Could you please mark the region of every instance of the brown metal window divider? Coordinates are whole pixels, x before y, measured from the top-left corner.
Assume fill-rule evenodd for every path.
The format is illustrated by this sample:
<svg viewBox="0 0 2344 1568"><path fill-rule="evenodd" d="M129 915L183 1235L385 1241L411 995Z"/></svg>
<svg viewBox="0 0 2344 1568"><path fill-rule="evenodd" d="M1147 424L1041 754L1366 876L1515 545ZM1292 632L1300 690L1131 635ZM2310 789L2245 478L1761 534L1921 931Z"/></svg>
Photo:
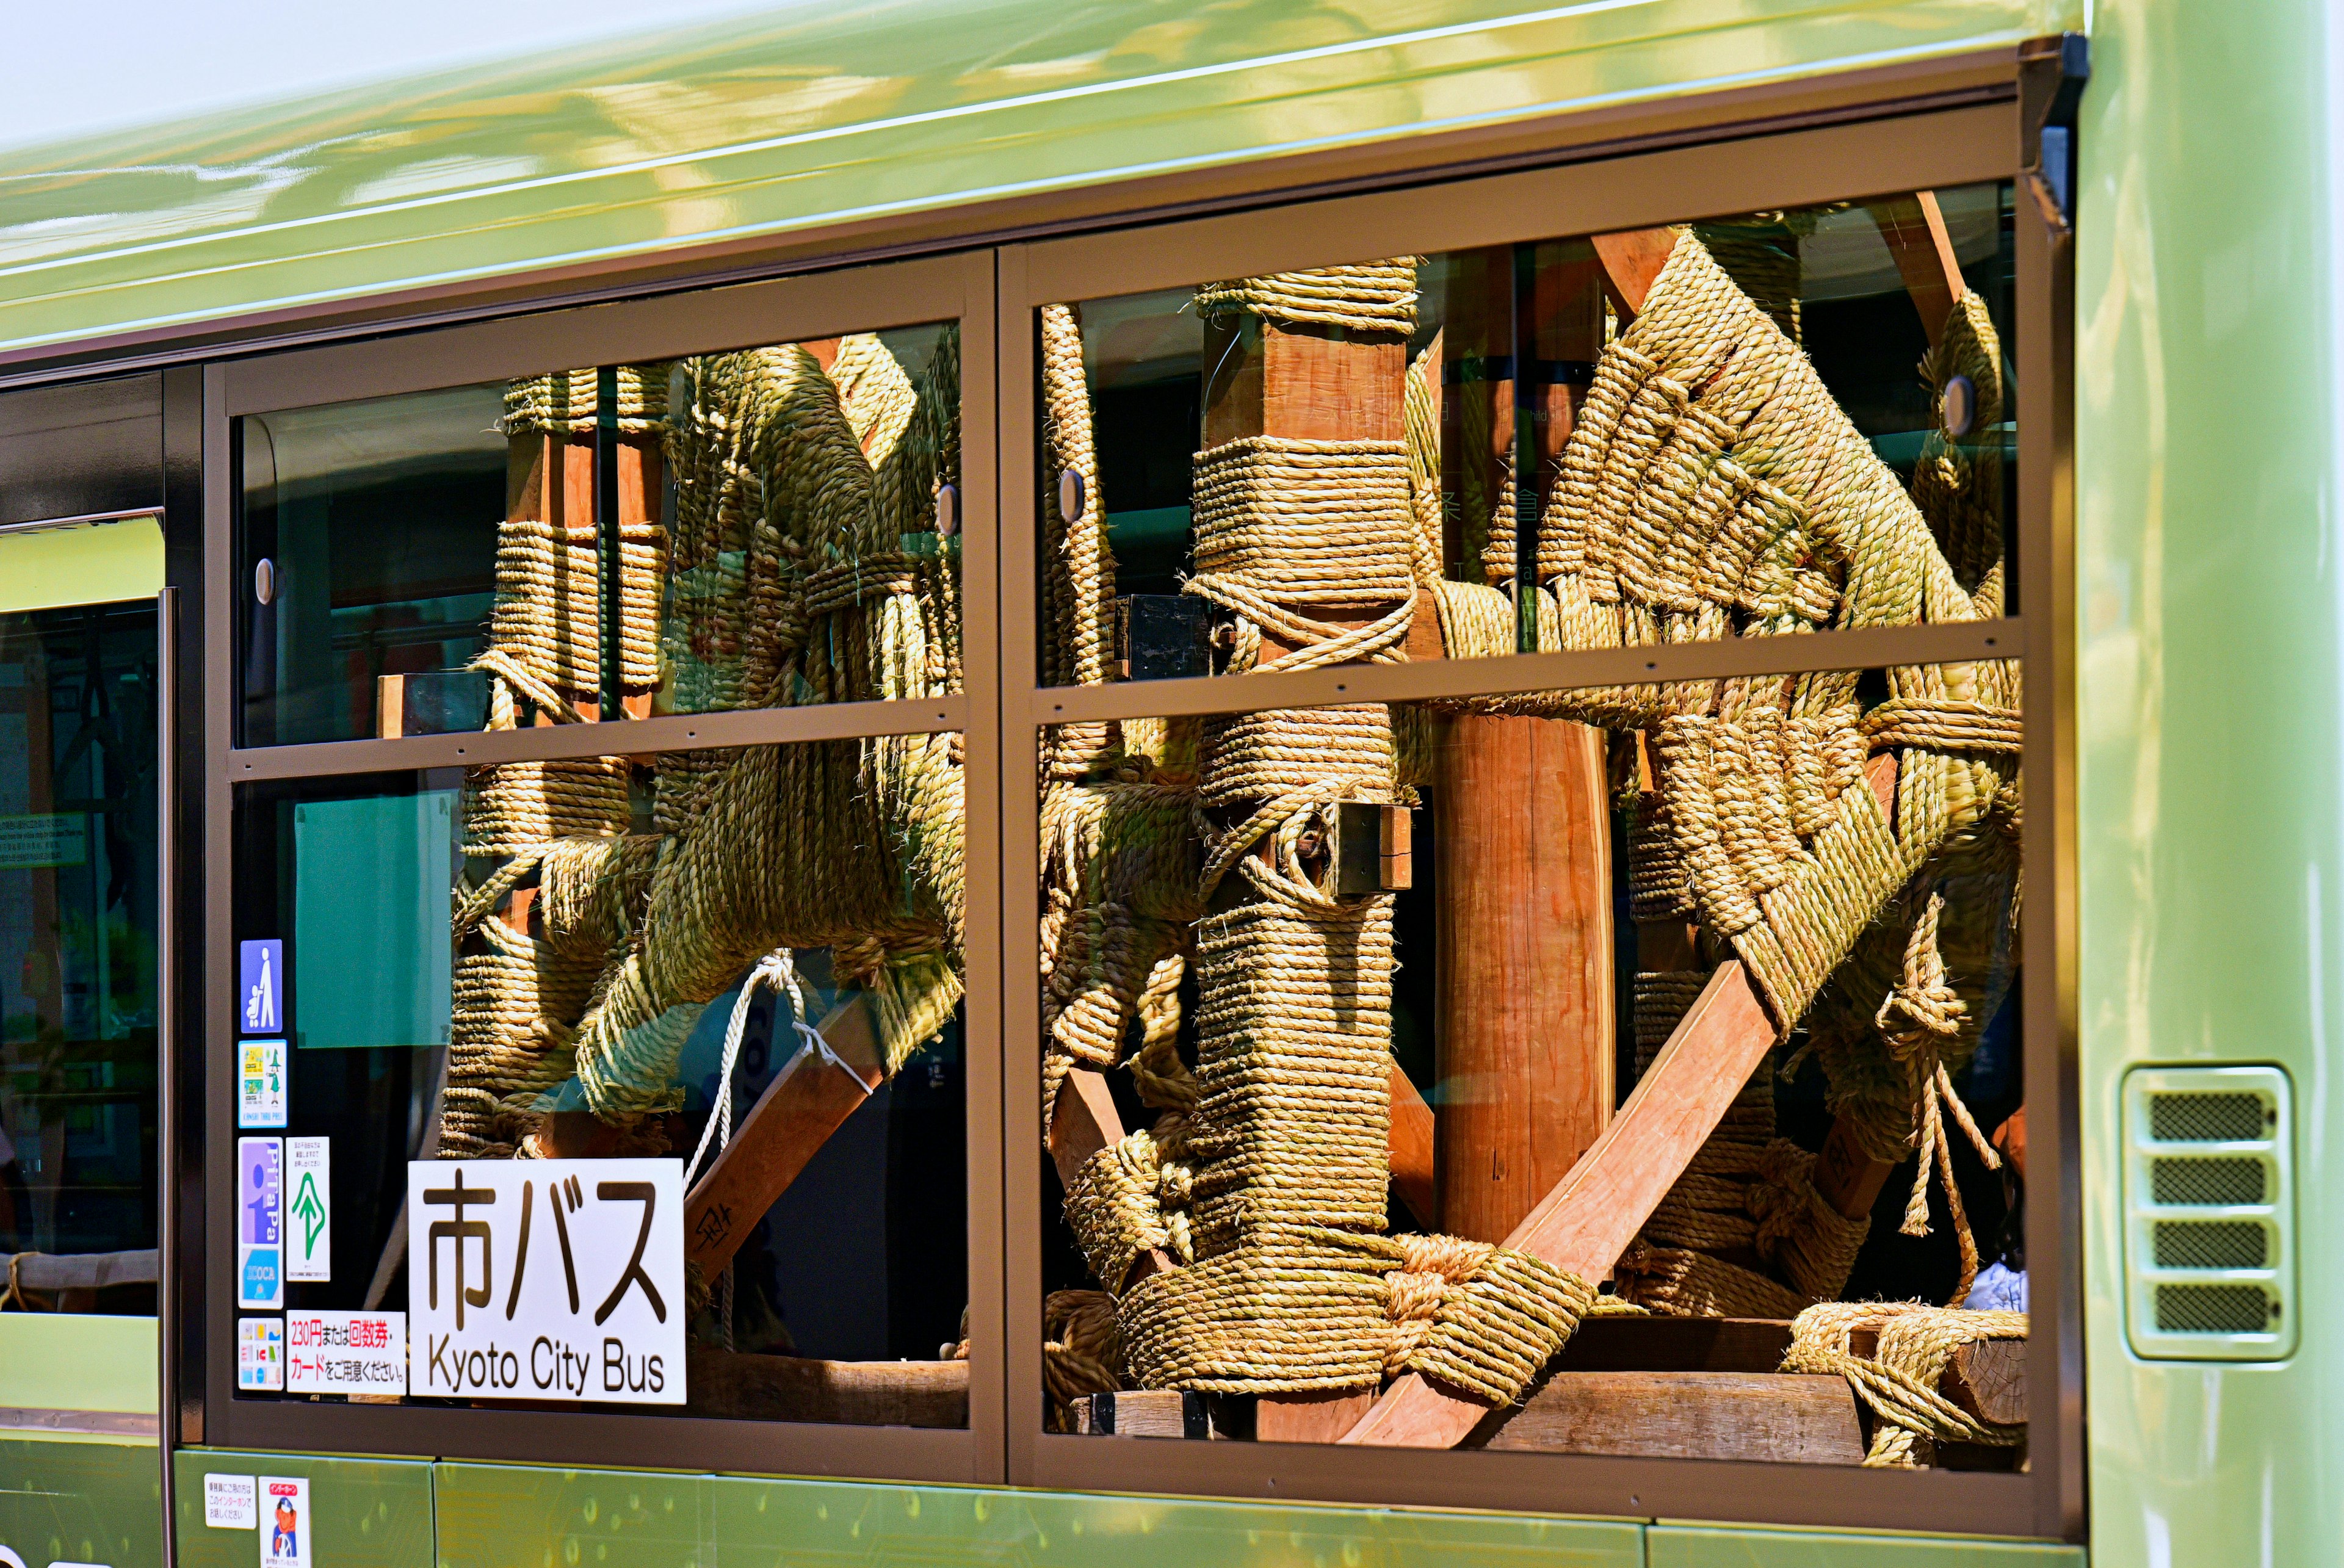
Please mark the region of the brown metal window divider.
<svg viewBox="0 0 2344 1568"><path fill-rule="evenodd" d="M1005 993L1009 1480L1049 1487L2056 1537L2081 1530L2080 1377L2074 1087L2069 690L2070 245L2022 185L2016 200L2020 479L2017 561L2027 613L1998 620L1627 648L1072 686L1039 685L1040 568L1005 572L1002 601ZM1042 1420L1041 1179L1037 801L1024 781L1040 777L1044 730L1056 724L1533 692L1707 678L2016 658L2028 673L2022 762L2040 802L2025 830L2026 967L2041 977L2024 1000L2026 1101L2041 1108L2033 1168L2061 1173L2028 1187L2032 1412L2029 1470L2007 1474L1349 1445L1156 1442L1143 1446L1045 1431ZM2018 177L2023 166L2019 110L2007 102L1809 129L1003 248L1000 264L1002 509L1007 560L1041 560L1036 327L1041 307L1343 263L1638 228Z"/></svg>
<svg viewBox="0 0 2344 1568"><path fill-rule="evenodd" d="M971 1372L965 1429L896 1429L711 1418L248 1400L237 1398L232 1188L235 1009L231 921L232 811L236 785L642 752L955 732L965 737L966 855L974 867L996 860L997 661L990 607L995 599L993 257L977 252L535 315L216 365L204 371L206 623L237 625L231 422L242 415L530 375L576 364L611 365L952 320L962 329L962 560L965 691L943 698L755 710L239 749L231 744L237 653L231 636L208 637L200 687L209 798L205 828L204 1052L206 1150L203 1366L183 1369L179 1402L201 1410L179 1435L214 1446L662 1469L739 1470L950 1482L997 1479L1001 1444L999 1226L998 919L989 876L968 878L965 1118Z"/></svg>

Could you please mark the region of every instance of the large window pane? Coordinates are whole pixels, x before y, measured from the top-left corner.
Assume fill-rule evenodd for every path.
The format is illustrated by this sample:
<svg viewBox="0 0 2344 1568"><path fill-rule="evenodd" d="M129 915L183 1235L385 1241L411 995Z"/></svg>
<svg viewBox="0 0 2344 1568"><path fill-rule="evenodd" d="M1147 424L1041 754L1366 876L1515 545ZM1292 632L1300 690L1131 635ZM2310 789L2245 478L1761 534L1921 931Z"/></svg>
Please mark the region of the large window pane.
<svg viewBox="0 0 2344 1568"><path fill-rule="evenodd" d="M1997 616L2016 602L2007 556L2016 476L2011 187L1980 185L1643 230L1444 253L1054 305L1039 313L1045 684L1078 684L1377 660L1457 657Z"/></svg>
<svg viewBox="0 0 2344 1568"><path fill-rule="evenodd" d="M239 420L242 744L293 744L552 722L939 694L958 688L958 335L948 324L250 415ZM841 656L840 640L884 644L885 660Z"/></svg>
<svg viewBox="0 0 2344 1568"><path fill-rule="evenodd" d="M2016 1222L2025 1141L2019 1051L2019 698L2017 665L1988 662L1056 728L1043 788L1046 1373L1052 1428L1299 1441L1379 1442L1855 1464L1875 1459L2006 1469L2024 1454L2025 1410L2002 1383L2025 1353L2026 1260ZM1983 1426L1906 1421L1861 1396L1837 1357L1849 1351L1969 1401ZM1920 1371L1892 1307L1813 1308L1880 1302L1978 1308L1933 1320L1968 1348Z"/></svg>
<svg viewBox="0 0 2344 1568"><path fill-rule="evenodd" d="M236 804L234 929L243 985L238 1022L238 1332L263 1346L283 1335L283 1372L257 1349L252 1397L527 1400L753 1419L954 1427L965 1422L966 1203L960 737L917 735L242 786ZM375 1368L367 1377L317 1382L318 1361Z"/></svg>
<svg viewBox="0 0 2344 1568"><path fill-rule="evenodd" d="M26 1304L66 1310L151 1313L155 1309L157 1004L157 612L143 602L0 615L0 1251L55 1255L25 1261L15 1282L33 1288Z"/></svg>

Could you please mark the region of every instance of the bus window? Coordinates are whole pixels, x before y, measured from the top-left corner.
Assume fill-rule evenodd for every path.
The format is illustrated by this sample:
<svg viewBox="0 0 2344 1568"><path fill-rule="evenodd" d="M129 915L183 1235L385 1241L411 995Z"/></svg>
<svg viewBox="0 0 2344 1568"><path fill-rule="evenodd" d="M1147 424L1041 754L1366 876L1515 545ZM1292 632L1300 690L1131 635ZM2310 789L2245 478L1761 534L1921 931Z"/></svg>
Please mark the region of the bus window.
<svg viewBox="0 0 2344 1568"><path fill-rule="evenodd" d="M158 814L157 802L157 614L151 602L131 602L0 613L0 1253L35 1254L14 1273L21 1305L70 1311L152 1314L156 1309Z"/></svg>
<svg viewBox="0 0 2344 1568"><path fill-rule="evenodd" d="M1632 231L1417 256L1047 305L1036 319L1042 408L1037 470L1046 572L1039 678L1050 686L1703 640L1831 627L1976 620L2014 612L2016 457L2012 187L1983 184Z"/></svg>
<svg viewBox="0 0 2344 1568"><path fill-rule="evenodd" d="M957 326L945 324L250 414L239 419L240 743L259 746L834 702L920 697L958 689L959 366ZM920 658L845 668L811 632L838 610L926 639ZM940 607L924 634L906 627L921 603Z"/></svg>

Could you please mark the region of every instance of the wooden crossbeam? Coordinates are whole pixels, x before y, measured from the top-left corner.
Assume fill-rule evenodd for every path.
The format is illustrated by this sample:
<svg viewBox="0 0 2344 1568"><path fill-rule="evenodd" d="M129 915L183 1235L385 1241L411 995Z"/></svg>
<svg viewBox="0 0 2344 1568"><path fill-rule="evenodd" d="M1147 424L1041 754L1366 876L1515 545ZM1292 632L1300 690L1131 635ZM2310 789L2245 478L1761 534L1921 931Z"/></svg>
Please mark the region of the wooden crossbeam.
<svg viewBox="0 0 2344 1568"><path fill-rule="evenodd" d="M1772 1020L1739 959L1720 966L1601 1138L1503 1242L1590 1280L1609 1272L1775 1041ZM1452 1447L1466 1438L1489 1411L1486 1401L1409 1372L1386 1391L1365 1419L1339 1441L1386 1446Z"/></svg>
<svg viewBox="0 0 2344 1568"><path fill-rule="evenodd" d="M1866 1452L1856 1402L1846 1381L1840 1376L1697 1371L1558 1372L1517 1408L1482 1411L1482 1420L1461 1446L1491 1450L1845 1465L1860 1465Z"/></svg>
<svg viewBox="0 0 2344 1568"><path fill-rule="evenodd" d="M711 1280L726 1267L757 1221L771 1209L836 1129L864 1103L884 1077L884 1061L868 999L857 992L834 1008L818 1027L844 1068L807 1047L785 1064L686 1198L684 1217L686 1258Z"/></svg>
<svg viewBox="0 0 2344 1568"><path fill-rule="evenodd" d="M1603 268L1605 292L1622 317L1641 314L1651 288L1673 249L1678 231L1668 227L1591 236L1591 242Z"/></svg>
<svg viewBox="0 0 2344 1568"><path fill-rule="evenodd" d="M1925 190L1872 201L1867 206L1920 317L1932 348L1941 341L1953 308L1967 290L1935 192Z"/></svg>

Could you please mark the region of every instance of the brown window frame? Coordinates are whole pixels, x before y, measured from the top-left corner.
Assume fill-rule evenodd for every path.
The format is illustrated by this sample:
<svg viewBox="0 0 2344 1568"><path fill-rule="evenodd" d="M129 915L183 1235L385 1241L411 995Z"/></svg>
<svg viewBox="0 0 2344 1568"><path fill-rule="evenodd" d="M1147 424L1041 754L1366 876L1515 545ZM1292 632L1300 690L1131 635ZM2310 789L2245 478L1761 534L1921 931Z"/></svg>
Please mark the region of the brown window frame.
<svg viewBox="0 0 2344 1568"><path fill-rule="evenodd" d="M185 1066L201 1070L203 1166L200 1193L183 1160L167 1173L167 1230L189 1269L165 1291L166 1344L182 1347L164 1444L450 1458L814 1475L2081 1539L2084 1492L2075 1012L2072 236L2027 196L2019 52L1975 55L1300 156L1242 168L1194 171L640 261L210 329L181 348L128 349L126 363L173 362L181 456L200 424L201 581L177 713L192 732L177 856L203 913L200 977L175 998ZM2014 656L2026 670L2024 762L2037 804L2025 827L2026 1079L2036 1169L2027 1201L2036 1416L2027 1473L1903 1472L1684 1460L1207 1443L1109 1444L1041 1431L1036 764L1042 728L1062 723ZM967 737L970 1425L950 1432L659 1417L251 1401L234 1397L233 1249L200 1242L233 1233L228 849L235 784L600 754L613 744L595 725L233 749L231 420L240 414L591 365L949 319L963 323L964 693L937 701L661 717L627 732L628 752L956 730ZM2019 614L1998 622L1079 688L1040 686L1033 312L1039 305L1277 269L1638 227L1764 207L2018 177Z"/></svg>
<svg viewBox="0 0 2344 1568"><path fill-rule="evenodd" d="M670 1416L328 1403L237 1398L232 1246L204 1250L202 1365L183 1371L178 1401L201 1428L178 1438L220 1447L551 1462L623 1468L687 1468L961 1482L997 1478L1001 1435L999 1229L999 922L987 879L967 885L966 1111L971 1358L969 1425L961 1430L895 1429ZM209 626L236 626L231 443L234 419L249 414L541 373L554 366L613 364L956 319L963 329L963 582L967 600L989 608L995 597L994 272L990 255L978 252L727 287L655 299L564 310L217 364L205 370L205 594ZM914 733L963 733L968 852L973 864L992 864L998 746L992 616L970 614L964 628L965 692L937 699L726 712L477 733L234 748L234 636L207 638L202 683L208 796L205 816L205 1233L233 1235L235 1005L230 982L231 835L236 786L270 780L340 777L522 761Z"/></svg>
<svg viewBox="0 0 2344 1568"><path fill-rule="evenodd" d="M2063 1178L2030 1185L2027 1202L2035 1412L2027 1472L1887 1472L1821 1465L1295 1444L1157 1443L1145 1449L1043 1431L1040 1265L1043 1215L1040 1119L1038 822L1033 791L1005 789L1002 896L1006 960L1007 1138L1010 1480L1024 1485L1217 1495L2038 1536L2079 1530L2081 1368L2073 1154L2072 893L2066 893L2066 621L2067 314L2072 309L2063 242L2025 189L2015 100L1786 130L1484 177L1009 246L1000 251L1004 559L1039 561L1037 404L1034 319L1040 307L1407 253L1423 255L1995 180L2019 180L2017 268L2020 612L1999 621L1830 632L1659 646L1077 686L1039 684L1037 575L1013 572L1003 579L1005 781L1039 776L1041 734L1049 724L2019 657L2027 674L2023 763L2037 798L2062 804L2029 814L2025 828L2026 962L2046 980L2026 989L2023 1017L2032 1162Z"/></svg>

